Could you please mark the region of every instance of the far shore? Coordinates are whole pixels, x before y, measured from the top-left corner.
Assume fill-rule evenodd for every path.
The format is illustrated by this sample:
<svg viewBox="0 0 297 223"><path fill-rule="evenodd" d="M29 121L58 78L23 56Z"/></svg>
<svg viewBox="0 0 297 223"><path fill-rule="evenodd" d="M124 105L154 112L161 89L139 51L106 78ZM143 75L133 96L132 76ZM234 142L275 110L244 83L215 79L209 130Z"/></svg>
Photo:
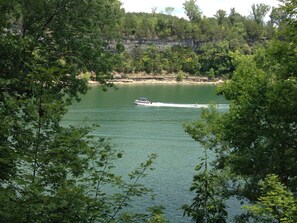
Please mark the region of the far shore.
<svg viewBox="0 0 297 223"><path fill-rule="evenodd" d="M110 83L117 85L170 85L214 85L219 84L224 82L220 79L216 79L210 80L206 78L202 77L190 77L184 78L180 81L177 81L175 76L169 75L171 76L159 76L139 75L126 75L124 79L120 76L116 76L111 80L107 82ZM97 85L100 84L96 81L89 81L90 86L91 85Z"/></svg>

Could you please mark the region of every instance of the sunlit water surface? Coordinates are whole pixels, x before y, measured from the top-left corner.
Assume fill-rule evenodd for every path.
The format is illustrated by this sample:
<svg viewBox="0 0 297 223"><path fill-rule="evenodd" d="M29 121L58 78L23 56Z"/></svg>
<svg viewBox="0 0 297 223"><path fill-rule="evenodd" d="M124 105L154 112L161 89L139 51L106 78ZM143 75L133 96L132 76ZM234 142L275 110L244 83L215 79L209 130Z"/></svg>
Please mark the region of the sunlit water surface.
<svg viewBox="0 0 297 223"><path fill-rule="evenodd" d="M172 104L177 104L206 105L212 103L221 104L220 110L223 112L228 109L227 101L222 97L215 94L215 86L201 85L136 85L132 86L119 86L118 90L109 90L106 94L98 87L92 87L87 95L83 95L81 102L75 102L70 108L64 120L64 124L77 125L99 124L101 128L95 128L93 135L99 136L109 137L118 150L123 151L125 155L117 164L117 171L121 174L126 174L131 171L138 165L145 160L149 154L154 153L159 154L155 164L155 170L152 172L141 182L152 188L157 195L154 201L149 198L143 198L135 200L135 206L133 210L140 211L144 211L148 206L157 205L162 205L166 208L165 212L167 219L174 223L190 222L188 218L183 217L182 205L190 203L194 195L189 190L194 172L194 168L199 161L202 153L202 149L199 144L189 137L185 132L183 128L184 123L198 119L201 112L201 107L165 106L148 107L144 106L134 105L133 101L141 96L147 97L150 101Z"/></svg>

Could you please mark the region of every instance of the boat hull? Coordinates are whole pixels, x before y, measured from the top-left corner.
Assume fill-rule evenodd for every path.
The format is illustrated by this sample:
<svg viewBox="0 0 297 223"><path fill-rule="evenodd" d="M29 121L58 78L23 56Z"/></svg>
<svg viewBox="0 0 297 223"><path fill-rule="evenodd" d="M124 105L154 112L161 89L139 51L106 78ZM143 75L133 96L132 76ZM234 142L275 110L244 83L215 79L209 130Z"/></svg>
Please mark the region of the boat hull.
<svg viewBox="0 0 297 223"><path fill-rule="evenodd" d="M153 107L167 107L184 108L209 108L210 105L206 104L182 104L166 103L158 102L144 103L138 102L140 103L135 102L136 105L146 106Z"/></svg>
<svg viewBox="0 0 297 223"><path fill-rule="evenodd" d="M134 103L136 105L148 105L152 103L148 101L143 101L135 100Z"/></svg>

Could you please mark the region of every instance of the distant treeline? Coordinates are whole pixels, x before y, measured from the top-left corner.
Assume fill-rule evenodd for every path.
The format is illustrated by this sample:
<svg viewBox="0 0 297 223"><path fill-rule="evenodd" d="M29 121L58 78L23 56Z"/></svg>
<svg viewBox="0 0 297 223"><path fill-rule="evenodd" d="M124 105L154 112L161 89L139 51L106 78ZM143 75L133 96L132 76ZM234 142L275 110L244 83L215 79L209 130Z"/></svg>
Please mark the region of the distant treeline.
<svg viewBox="0 0 297 223"><path fill-rule="evenodd" d="M214 74L217 77L227 77L233 72L230 53L237 51L243 54L251 54L256 46L265 44L265 42L274 36L279 22L283 18L282 12L278 9L272 9L269 21L264 22L270 7L261 3L260 5L253 5L251 16L243 16L236 12L234 8L230 10L229 14L223 10L218 10L214 17L207 17L197 16L191 20L186 19L161 13L125 13L120 24L120 39L141 40L150 40L150 42L161 40L166 42L190 40L194 42L199 43L199 47L183 46L172 46L170 45L163 47L161 51L156 45L150 43L144 47L140 47L132 45L123 47L118 46L120 62L116 68L117 72L135 72L158 73L162 72L175 73L182 71L192 75L199 75L206 76Z"/></svg>

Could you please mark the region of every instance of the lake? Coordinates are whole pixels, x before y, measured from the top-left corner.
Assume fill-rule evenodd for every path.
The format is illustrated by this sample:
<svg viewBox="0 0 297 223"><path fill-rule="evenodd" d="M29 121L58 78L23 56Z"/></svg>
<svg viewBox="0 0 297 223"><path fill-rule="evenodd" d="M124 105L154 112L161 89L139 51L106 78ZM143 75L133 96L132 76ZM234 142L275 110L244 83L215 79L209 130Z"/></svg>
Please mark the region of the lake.
<svg viewBox="0 0 297 223"><path fill-rule="evenodd" d="M183 217L183 212L180 207L184 204L190 204L194 195L189 192L195 167L200 160L202 149L200 145L192 139L184 132L183 125L186 122L196 120L200 117L201 109L197 108L169 107L149 107L134 105L133 101L139 97L143 96L154 102L158 102L174 104L206 104L210 103L225 104L229 103L223 97L215 95L215 86L211 85L118 85L119 89L115 90L111 89L107 92L103 92L99 86L92 87L87 94L83 96L81 101L73 104L70 108L64 120L65 123L75 125L98 124L101 128L95 128L93 134L97 136L102 136L109 137L117 149L124 152L124 157L117 164L117 170L122 174L126 174L146 159L149 154L154 153L159 154L155 164L155 170L148 175L142 182L153 189L157 195L155 201L148 198L143 198L135 200L136 207L133 210L144 211L148 206L155 205L162 205L166 208L165 212L166 216L170 222L175 223L189 222L189 219ZM228 109L226 105L222 110Z"/></svg>

